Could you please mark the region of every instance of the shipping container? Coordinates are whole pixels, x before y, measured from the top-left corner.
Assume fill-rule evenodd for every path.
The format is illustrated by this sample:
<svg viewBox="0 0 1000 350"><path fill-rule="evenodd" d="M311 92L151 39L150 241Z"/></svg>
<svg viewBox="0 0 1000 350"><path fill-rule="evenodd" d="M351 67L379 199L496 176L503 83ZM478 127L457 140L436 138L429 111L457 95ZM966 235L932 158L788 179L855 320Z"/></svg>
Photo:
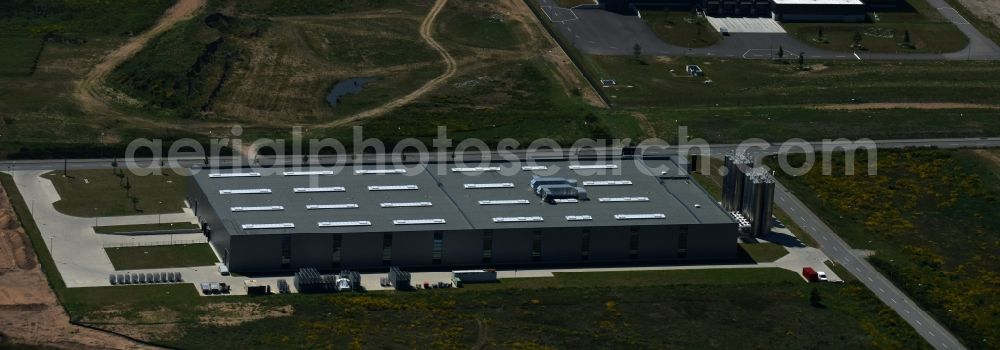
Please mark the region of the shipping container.
<svg viewBox="0 0 1000 350"><path fill-rule="evenodd" d="M812 268L810 267L804 267L802 270L802 275L810 282L817 282L819 279L817 272Z"/></svg>

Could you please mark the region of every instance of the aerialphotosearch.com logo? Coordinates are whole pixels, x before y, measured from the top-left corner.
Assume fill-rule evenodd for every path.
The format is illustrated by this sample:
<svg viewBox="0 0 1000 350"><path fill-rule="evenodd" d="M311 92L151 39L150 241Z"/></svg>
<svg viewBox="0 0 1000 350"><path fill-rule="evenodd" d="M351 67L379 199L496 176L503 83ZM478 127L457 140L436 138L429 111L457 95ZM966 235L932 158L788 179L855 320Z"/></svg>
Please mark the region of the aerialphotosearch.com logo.
<svg viewBox="0 0 1000 350"><path fill-rule="evenodd" d="M250 171L265 175L307 169L311 172L336 175L344 171L366 170L406 169L406 175L417 175L424 171L433 171L440 176L459 168L471 172L493 171L505 176L512 176L526 169L543 176L557 174L561 168L548 162L545 167L538 165L546 159L561 159L580 175L621 175L623 162L632 161L641 173L655 176L679 171L667 167L664 162L646 162L648 155L667 155L682 159L720 157L728 153L749 154L759 165L762 157L776 154L779 171L795 176L806 174L815 167L819 155L823 175L832 175L835 153L843 153L844 175L855 175L855 155L860 149L866 152L868 175L877 175L877 145L871 139L827 139L819 142L791 139L776 145L761 139L749 139L737 144L711 145L703 139L690 137L687 126L678 127L678 145L671 145L663 139L653 138L634 143L629 139L580 139L569 146L564 146L550 138L542 138L526 143L510 138L502 139L492 147L481 139L467 138L456 143L448 137L447 127L439 125L436 136L429 145L415 138L407 138L394 143L390 149L382 140L364 137L363 126L353 127L350 151L339 139L329 138L303 140L301 127L293 127L290 140L261 138L248 142L240 138L244 130L238 125L230 128L230 137L212 138L207 145L190 138L177 140L166 144L163 140L139 138L129 143L126 152L125 165L135 176L156 175L170 169L177 173L194 175L202 171ZM700 161L693 170L705 174L715 171L725 176L725 168L712 169L709 161ZM799 164L791 164L789 154L802 154ZM587 166L596 163L608 165L604 167ZM620 157L624 149L630 157Z"/></svg>

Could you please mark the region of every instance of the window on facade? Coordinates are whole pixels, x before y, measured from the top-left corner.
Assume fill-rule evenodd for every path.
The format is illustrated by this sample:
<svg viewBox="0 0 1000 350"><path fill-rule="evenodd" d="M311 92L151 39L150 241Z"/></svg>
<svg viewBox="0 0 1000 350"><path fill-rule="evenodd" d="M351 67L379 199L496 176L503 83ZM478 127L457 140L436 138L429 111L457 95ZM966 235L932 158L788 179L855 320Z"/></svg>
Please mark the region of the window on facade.
<svg viewBox="0 0 1000 350"><path fill-rule="evenodd" d="M540 261L541 254L542 238L542 234L540 230L536 230L533 232L532 249L532 261Z"/></svg>
<svg viewBox="0 0 1000 350"><path fill-rule="evenodd" d="M433 236L432 259L432 264L441 264L443 245L443 233L440 231L435 231Z"/></svg>
<svg viewBox="0 0 1000 350"><path fill-rule="evenodd" d="M679 230L678 239L678 258L687 258L688 232L688 226L682 225Z"/></svg>
<svg viewBox="0 0 1000 350"><path fill-rule="evenodd" d="M286 235L282 237L281 242L281 269L288 269L290 266L290 262L292 258L291 237Z"/></svg>
<svg viewBox="0 0 1000 350"><path fill-rule="evenodd" d="M392 233L385 233L383 239L383 251L382 255L383 265L390 265L392 258Z"/></svg>
<svg viewBox="0 0 1000 350"><path fill-rule="evenodd" d="M492 256L493 230L485 230L483 234L482 262L487 263L491 262Z"/></svg>
<svg viewBox="0 0 1000 350"><path fill-rule="evenodd" d="M635 259L638 257L639 241L639 235L638 230L633 230L630 235L629 250L629 259Z"/></svg>
<svg viewBox="0 0 1000 350"><path fill-rule="evenodd" d="M332 251L333 251L332 257L332 261L333 267L339 267L341 263L342 238L342 234L335 234L333 237Z"/></svg>

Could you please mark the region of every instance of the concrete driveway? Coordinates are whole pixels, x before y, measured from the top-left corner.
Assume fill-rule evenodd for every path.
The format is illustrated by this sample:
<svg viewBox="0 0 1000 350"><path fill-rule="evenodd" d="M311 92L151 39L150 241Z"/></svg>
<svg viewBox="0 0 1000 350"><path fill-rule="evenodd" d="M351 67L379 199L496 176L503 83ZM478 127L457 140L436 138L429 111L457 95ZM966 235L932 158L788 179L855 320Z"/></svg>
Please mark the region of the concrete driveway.
<svg viewBox="0 0 1000 350"><path fill-rule="evenodd" d="M96 222L102 225L148 224L160 222L186 222L197 223L197 219L188 208L182 213L173 214L86 218L76 217L63 214L55 210L52 204L61 199L51 181L40 176L48 170L16 171L9 172L28 206L62 277L68 287L110 286L108 275L116 271L104 251L105 246L123 244L135 244L157 242L204 240L204 236L199 233L189 234L131 236L96 234L93 229Z"/></svg>

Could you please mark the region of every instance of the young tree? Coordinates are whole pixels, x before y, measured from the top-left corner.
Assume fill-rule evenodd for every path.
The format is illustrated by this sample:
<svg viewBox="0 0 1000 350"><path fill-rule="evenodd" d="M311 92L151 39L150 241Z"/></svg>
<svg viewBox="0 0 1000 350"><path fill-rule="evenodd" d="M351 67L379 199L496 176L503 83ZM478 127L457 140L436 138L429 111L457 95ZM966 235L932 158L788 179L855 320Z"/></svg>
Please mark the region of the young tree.
<svg viewBox="0 0 1000 350"><path fill-rule="evenodd" d="M824 31L822 26L821 25L818 29L817 37L820 41L824 41Z"/></svg>
<svg viewBox="0 0 1000 350"><path fill-rule="evenodd" d="M908 46L912 46L912 43L910 33L907 28L907 30L904 31L904 45Z"/></svg>
<svg viewBox="0 0 1000 350"><path fill-rule="evenodd" d="M633 52L634 58L636 61L641 63L642 48L637 42L633 47Z"/></svg>
<svg viewBox="0 0 1000 350"><path fill-rule="evenodd" d="M800 52L798 60L798 62L800 70L805 68L805 54L804 52Z"/></svg>
<svg viewBox="0 0 1000 350"><path fill-rule="evenodd" d="M814 307L823 307L822 300L822 298L819 291L815 286L811 291L810 296L810 304Z"/></svg>
<svg viewBox="0 0 1000 350"><path fill-rule="evenodd" d="M779 60L783 60L784 50L782 45L779 45L779 47L778 51L777 56Z"/></svg>
<svg viewBox="0 0 1000 350"><path fill-rule="evenodd" d="M135 211L139 211L137 205L139 201L137 197L133 196L129 198L132 204L134 212Z"/></svg>
<svg viewBox="0 0 1000 350"><path fill-rule="evenodd" d="M859 32L855 32L853 39L854 44L853 47L859 50L862 46L863 35Z"/></svg>

